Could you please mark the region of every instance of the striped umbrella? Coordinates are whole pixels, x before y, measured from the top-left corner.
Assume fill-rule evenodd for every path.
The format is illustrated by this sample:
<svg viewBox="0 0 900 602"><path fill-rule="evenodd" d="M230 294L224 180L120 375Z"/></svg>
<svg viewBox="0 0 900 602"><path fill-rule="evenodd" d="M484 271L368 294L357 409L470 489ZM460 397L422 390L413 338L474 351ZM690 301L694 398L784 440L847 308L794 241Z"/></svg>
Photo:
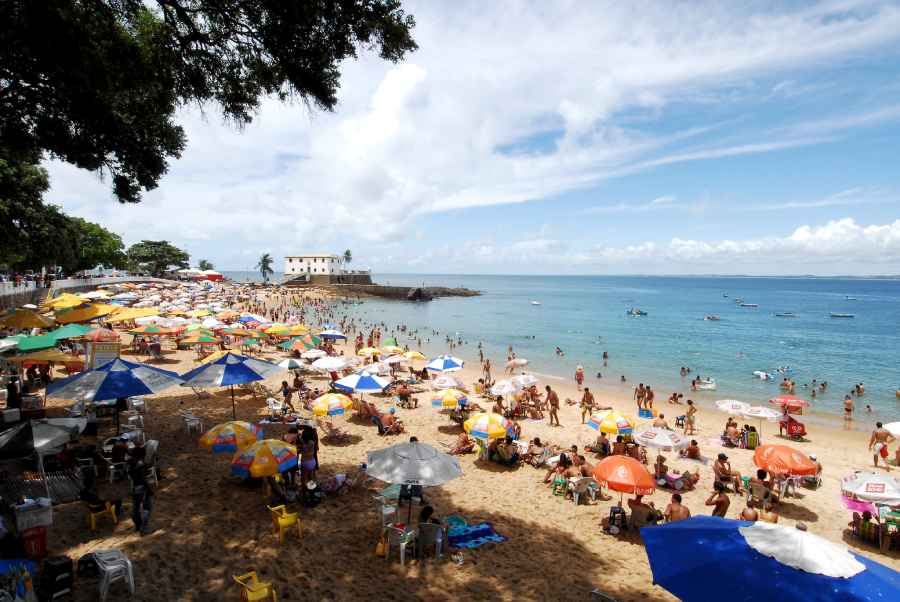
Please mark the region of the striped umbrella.
<svg viewBox="0 0 900 602"><path fill-rule="evenodd" d="M293 338L295 339L278 344L278 347L294 351L305 351L310 350L315 348L315 345L312 344L305 341L300 338Z"/></svg>
<svg viewBox="0 0 900 602"><path fill-rule="evenodd" d="M371 393L383 391L390 386L389 382L363 369L358 372L343 378L334 383L337 388L349 391L363 393L369 392Z"/></svg>
<svg viewBox="0 0 900 602"><path fill-rule="evenodd" d="M97 368L81 372L47 386L46 396L51 397L90 402L153 394L183 382L176 373L118 359L116 359Z"/></svg>
<svg viewBox="0 0 900 602"><path fill-rule="evenodd" d="M277 363L278 366L284 369L289 370L301 369L306 368L306 364L296 359L292 358L287 358Z"/></svg>
<svg viewBox="0 0 900 602"><path fill-rule="evenodd" d="M425 359L424 355L417 351L410 351L403 353L403 356L411 360L420 359Z"/></svg>
<svg viewBox="0 0 900 602"><path fill-rule="evenodd" d="M394 345L388 345L390 346L386 346L382 347L382 350L389 353L393 353L395 354L404 352L403 351L403 349Z"/></svg>
<svg viewBox="0 0 900 602"><path fill-rule="evenodd" d="M456 389L448 389L440 391L433 396L431 400L433 406L451 406L462 405L467 402L467 396L463 392Z"/></svg>
<svg viewBox="0 0 900 602"><path fill-rule="evenodd" d="M324 339L326 338L331 339L342 339L346 340L347 336L340 332L335 330L327 329L329 330L324 330L316 334L316 338L317 337Z"/></svg>
<svg viewBox="0 0 900 602"><path fill-rule="evenodd" d="M484 439L494 439L505 438L510 434L513 424L511 421L498 414L492 413L479 413L468 419L463 426L466 431L474 437Z"/></svg>
<svg viewBox="0 0 900 602"><path fill-rule="evenodd" d="M178 344L181 345L217 345L223 341L215 336L201 334L191 335L181 340Z"/></svg>
<svg viewBox="0 0 900 602"><path fill-rule="evenodd" d="M133 330L129 330L128 333L133 334L170 334L172 330L151 324L137 328Z"/></svg>
<svg viewBox="0 0 900 602"><path fill-rule="evenodd" d="M353 408L353 401L347 396L340 394L335 394L329 393L317 398L311 405L311 409L315 415L321 416L343 414L347 408Z"/></svg>
<svg viewBox="0 0 900 602"><path fill-rule="evenodd" d="M381 355L384 353L380 349L368 347L360 350L356 355L363 356L368 356Z"/></svg>
<svg viewBox="0 0 900 602"><path fill-rule="evenodd" d="M591 427L605 433L616 435L632 433L634 425L634 420L624 415L612 410L603 410L593 414L588 422Z"/></svg>
<svg viewBox="0 0 900 602"><path fill-rule="evenodd" d="M245 478L257 478L271 476L281 473L297 465L298 458L295 447L284 442L270 439L256 442L243 450L236 455L232 463L232 473Z"/></svg>
<svg viewBox="0 0 900 602"><path fill-rule="evenodd" d="M425 365L426 369L438 372L448 372L462 369L465 363L464 360L445 354L431 360Z"/></svg>
<svg viewBox="0 0 900 602"><path fill-rule="evenodd" d="M200 447L205 450L217 452L226 451L235 452L254 444L262 437L263 433L261 427L244 421L231 421L216 426L211 429L200 438Z"/></svg>
<svg viewBox="0 0 900 602"><path fill-rule="evenodd" d="M251 331L243 328L237 327L233 327L231 328L227 328L222 330L221 332L236 336L248 337L252 335Z"/></svg>
<svg viewBox="0 0 900 602"><path fill-rule="evenodd" d="M233 417L235 414L233 385L265 380L284 369L270 362L233 353L229 353L211 362L204 364L181 376L185 381L181 386L193 387L231 386L233 407Z"/></svg>

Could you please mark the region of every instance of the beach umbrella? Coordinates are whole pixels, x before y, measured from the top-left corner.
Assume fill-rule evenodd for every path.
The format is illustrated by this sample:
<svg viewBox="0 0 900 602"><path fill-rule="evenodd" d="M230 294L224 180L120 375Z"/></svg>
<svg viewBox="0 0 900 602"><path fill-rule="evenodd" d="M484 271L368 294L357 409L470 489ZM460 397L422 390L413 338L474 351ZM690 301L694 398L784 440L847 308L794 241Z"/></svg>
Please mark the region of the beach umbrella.
<svg viewBox="0 0 900 602"><path fill-rule="evenodd" d="M758 406L756 407L752 407L740 414L742 417L750 419L755 419L759 420L759 429L760 435L762 430L762 420L764 419L774 423L781 414L777 411L771 408Z"/></svg>
<svg viewBox="0 0 900 602"><path fill-rule="evenodd" d="M221 332L236 336L241 336L246 337L251 335L253 332L244 328L236 327L231 327L229 328L224 328Z"/></svg>
<svg viewBox="0 0 900 602"><path fill-rule="evenodd" d="M709 576L727 574L730 591L743 592L738 598L744 600L814 600L818 602L867 602L900 598L900 573L809 532L804 532L788 526L702 516L693 517L640 530L653 575L653 581L684 602L701 602L721 598L721 582Z"/></svg>
<svg viewBox="0 0 900 602"><path fill-rule="evenodd" d="M84 364L84 361L78 358L54 349L48 349L43 351L39 351L19 356L7 358L9 362L27 363L43 365L56 363L60 363L65 365L74 364Z"/></svg>
<svg viewBox="0 0 900 602"><path fill-rule="evenodd" d="M382 346L382 350L388 353L397 354L403 353L403 349L399 347L392 345L387 345L383 347Z"/></svg>
<svg viewBox="0 0 900 602"><path fill-rule="evenodd" d="M264 339L271 338L271 336L263 332L251 329L250 332L249 338L260 339Z"/></svg>
<svg viewBox="0 0 900 602"><path fill-rule="evenodd" d="M665 452L680 451L686 449L690 446L690 439L682 435L669 430L655 427L650 427L634 432L632 436L632 440L639 445L656 449L660 452Z"/></svg>
<svg viewBox="0 0 900 602"><path fill-rule="evenodd" d="M769 400L770 403L783 406L794 407L810 407L810 404L806 401L800 398L790 395L781 395Z"/></svg>
<svg viewBox="0 0 900 602"><path fill-rule="evenodd" d="M55 312L55 319L57 323L62 324L85 322L97 320L104 317L109 316L115 311L121 308L117 305L110 305L85 303L80 306L76 306L71 308Z"/></svg>
<svg viewBox="0 0 900 602"><path fill-rule="evenodd" d="M353 401L347 396L340 394L334 394L330 393L317 398L311 405L311 409L315 415L320 416L343 414L347 408L353 408Z"/></svg>
<svg viewBox="0 0 900 602"><path fill-rule="evenodd" d="M65 293L57 297L46 303L46 307L54 309L64 309L80 305L84 302L82 298L77 295L74 295L69 293Z"/></svg>
<svg viewBox="0 0 900 602"><path fill-rule="evenodd" d="M449 455L421 442L405 442L383 449L367 452L367 474L381 481L393 484L419 485L425 487L438 486L463 475L458 458Z"/></svg>
<svg viewBox="0 0 900 602"><path fill-rule="evenodd" d="M276 334L280 332L288 331L289 329L285 326L277 323L269 328L263 331L268 334Z"/></svg>
<svg viewBox="0 0 900 602"><path fill-rule="evenodd" d="M244 421L231 421L213 427L201 437L199 443L201 448L208 451L219 452L223 451L236 452L256 443L263 435L261 427Z"/></svg>
<svg viewBox="0 0 900 602"><path fill-rule="evenodd" d="M387 338L385 341L385 345L388 346L396 346L398 341L394 338Z"/></svg>
<svg viewBox="0 0 900 602"><path fill-rule="evenodd" d="M384 363L391 364L395 364L400 363L405 361L409 361L409 358L407 358L402 355L395 355L383 359Z"/></svg>
<svg viewBox="0 0 900 602"><path fill-rule="evenodd" d="M340 389L353 392L365 393L367 392L371 393L384 391L390 386L389 382L363 369L355 373L345 377L335 382L334 386Z"/></svg>
<svg viewBox="0 0 900 602"><path fill-rule="evenodd" d="M347 336L340 332L335 330L324 330L317 333L316 336L317 337L325 339L342 339L346 340Z"/></svg>
<svg viewBox="0 0 900 602"><path fill-rule="evenodd" d="M0 319L0 326L19 328L47 328L57 323L54 319L45 317L29 309L25 309L8 315Z"/></svg>
<svg viewBox="0 0 900 602"><path fill-rule="evenodd" d="M57 340L81 337L95 330L94 328L82 325L74 324L68 324L44 336L49 337Z"/></svg>
<svg viewBox="0 0 900 602"><path fill-rule="evenodd" d="M212 315L211 312L205 309L200 309L192 311L187 314L192 317L203 317Z"/></svg>
<svg viewBox="0 0 900 602"><path fill-rule="evenodd" d="M457 389L462 388L463 384L459 378L451 375L442 375L432 380L432 388L436 390L456 388Z"/></svg>
<svg viewBox="0 0 900 602"><path fill-rule="evenodd" d="M84 335L84 339L88 341L99 342L115 342L120 340L120 334L106 328L93 328L91 331Z"/></svg>
<svg viewBox="0 0 900 602"><path fill-rule="evenodd" d="M478 413L466 420L463 426L464 430L469 433L474 437L485 439L492 439L505 438L510 434L513 424L511 421L499 414L491 413Z"/></svg>
<svg viewBox="0 0 900 602"><path fill-rule="evenodd" d="M425 359L424 355L417 351L410 351L403 353L403 356L411 360L420 359Z"/></svg>
<svg viewBox="0 0 900 602"><path fill-rule="evenodd" d="M30 353L53 348L57 344L58 340L48 334L40 336L24 335L9 337L17 342L18 351L21 353Z"/></svg>
<svg viewBox="0 0 900 602"><path fill-rule="evenodd" d="M301 352L301 357L305 359L312 359L324 357L327 355L325 351L318 349L311 349L302 353Z"/></svg>
<svg viewBox="0 0 900 602"><path fill-rule="evenodd" d="M510 381L519 383L523 388L530 388L531 386L535 386L541 382L538 378L530 374L525 374L517 376L510 379Z"/></svg>
<svg viewBox="0 0 900 602"><path fill-rule="evenodd" d="M717 406L721 411L725 411L733 415L738 415L749 410L751 405L748 403L736 400L720 400L715 402Z"/></svg>
<svg viewBox="0 0 900 602"><path fill-rule="evenodd" d="M305 351L315 349L315 345L314 345L299 338L293 338L295 339L278 344L278 347L293 351Z"/></svg>
<svg viewBox="0 0 900 602"><path fill-rule="evenodd" d="M425 367L426 369L441 373L454 371L462 369L465 363L464 360L445 354L429 360Z"/></svg>
<svg viewBox="0 0 900 602"><path fill-rule="evenodd" d="M233 353L229 353L213 361L203 365L181 376L184 381L180 386L189 387L229 386L231 391L233 410L233 419L236 415L233 385L265 380L284 369L270 362Z"/></svg>
<svg viewBox="0 0 900 602"><path fill-rule="evenodd" d="M137 318L141 318L161 315L162 312L158 310L144 307L146 308L133 308L124 310L117 312L114 316L107 318L106 322L116 322L128 320L133 320Z"/></svg>
<svg viewBox="0 0 900 602"><path fill-rule="evenodd" d="M223 342L222 340L212 335L198 334L192 334L179 341L177 345L184 345L188 346L195 345L217 345Z"/></svg>
<svg viewBox="0 0 900 602"><path fill-rule="evenodd" d="M53 449L64 445L73 438L78 436L85 428L88 420L83 419L61 419L27 420L0 434L0 459L4 460L27 457L37 453L37 466L44 482L48 499L52 499L49 484L49 479L44 475L43 460L43 454Z"/></svg>
<svg viewBox="0 0 900 602"><path fill-rule="evenodd" d="M245 448L236 454L232 463L232 473L245 478L257 478L273 476L289 469L297 465L298 458L295 447L285 442L267 439L255 443Z"/></svg>
<svg viewBox="0 0 900 602"><path fill-rule="evenodd" d="M893 506L900 505L900 480L896 477L877 472L858 472L842 477L841 490L846 497L860 501Z"/></svg>
<svg viewBox="0 0 900 602"><path fill-rule="evenodd" d="M129 334L146 334L150 335L157 334L164 335L171 334L171 330L155 325L151 324L137 328L133 330L128 331Z"/></svg>
<svg viewBox="0 0 900 602"><path fill-rule="evenodd" d="M647 472L642 463L628 456L611 456L598 463L592 473L592 479L601 486L621 493L619 506L621 509L624 494L650 495L655 491L656 485L653 477Z"/></svg>
<svg viewBox="0 0 900 602"><path fill-rule="evenodd" d="M8 338L0 340L0 353L2 353L18 347L20 341L17 339L12 339L12 337L8 337Z"/></svg>
<svg viewBox="0 0 900 602"><path fill-rule="evenodd" d="M334 329L335 327L335 326L329 323L325 323L321 325L323 329Z"/></svg>
<svg viewBox="0 0 900 602"><path fill-rule="evenodd" d="M508 380L502 380L496 382L490 390L491 395L500 395L504 396L517 393L523 390L523 386L518 381Z"/></svg>
<svg viewBox="0 0 900 602"><path fill-rule="evenodd" d="M302 324L296 324L292 326L288 329L294 332L309 332L308 328Z"/></svg>
<svg viewBox="0 0 900 602"><path fill-rule="evenodd" d="M619 413L613 410L603 410L593 413L588 422L589 426L602 432L615 435L623 434L629 434L633 432L634 420L627 416Z"/></svg>
<svg viewBox="0 0 900 602"><path fill-rule="evenodd" d="M81 372L50 384L46 388L47 397L61 398L89 402L108 400L153 394L183 382L176 373L136 363L128 362L118 358L97 368Z"/></svg>
<svg viewBox="0 0 900 602"><path fill-rule="evenodd" d="M356 355L363 356L370 356L381 355L384 353L380 349L367 347L360 350Z"/></svg>
<svg viewBox="0 0 900 602"><path fill-rule="evenodd" d="M529 360L522 358L517 358L507 362L506 367L519 366L523 366L529 364Z"/></svg>
<svg viewBox="0 0 900 602"><path fill-rule="evenodd" d="M462 405L467 402L467 396L463 392L456 389L445 389L434 394L431 400L433 406L453 406Z"/></svg>
<svg viewBox="0 0 900 602"><path fill-rule="evenodd" d="M330 372L343 369L343 368L347 367L348 363L343 357L323 357L322 358L315 360L311 365L314 369L323 372Z"/></svg>
<svg viewBox="0 0 900 602"><path fill-rule="evenodd" d="M785 475L814 475L819 471L815 463L802 453L790 447L781 445L763 445L756 448L753 459L754 463L760 468L768 472Z"/></svg>
<svg viewBox="0 0 900 602"><path fill-rule="evenodd" d="M365 368L368 372L379 375L390 374L391 368L388 364L384 363L373 363L365 365Z"/></svg>
<svg viewBox="0 0 900 602"><path fill-rule="evenodd" d="M293 358L287 358L277 363L276 365L286 370L302 369L308 367L304 363Z"/></svg>
<svg viewBox="0 0 900 602"><path fill-rule="evenodd" d="M900 422L897 422L884 425L883 428L887 430L896 437L900 438Z"/></svg>

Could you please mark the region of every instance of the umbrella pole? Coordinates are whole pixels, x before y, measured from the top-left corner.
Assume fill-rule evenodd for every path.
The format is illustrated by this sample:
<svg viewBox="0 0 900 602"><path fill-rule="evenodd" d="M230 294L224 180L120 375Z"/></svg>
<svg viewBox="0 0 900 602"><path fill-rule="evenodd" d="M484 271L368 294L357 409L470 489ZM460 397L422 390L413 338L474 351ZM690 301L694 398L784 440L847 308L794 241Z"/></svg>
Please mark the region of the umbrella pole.
<svg viewBox="0 0 900 602"><path fill-rule="evenodd" d="M52 498L47 477L44 471L43 462L43 454L39 452L38 455L38 460L40 468L40 472L46 488L47 498L51 500L51 508L52 506Z"/></svg>
<svg viewBox="0 0 900 602"><path fill-rule="evenodd" d="M235 407L234 392L233 385L230 386L231 390L231 394L233 409L233 420L236 420L236 412Z"/></svg>

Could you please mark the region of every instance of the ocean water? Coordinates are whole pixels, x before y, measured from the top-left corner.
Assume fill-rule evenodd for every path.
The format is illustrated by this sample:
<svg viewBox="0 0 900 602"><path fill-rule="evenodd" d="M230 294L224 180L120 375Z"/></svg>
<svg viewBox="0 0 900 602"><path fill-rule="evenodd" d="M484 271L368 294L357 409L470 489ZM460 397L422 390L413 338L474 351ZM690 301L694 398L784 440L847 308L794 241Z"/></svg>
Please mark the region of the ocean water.
<svg viewBox="0 0 900 602"><path fill-rule="evenodd" d="M641 382L652 386L662 407L675 390L706 405L717 399L737 399L760 405L783 391L777 384L786 375L797 383L796 394L810 401L814 413L841 417L844 397L856 383L864 382L867 393L855 400L857 421L900 421L898 354L900 350L900 281L846 279L580 276L506 276L377 274L372 279L379 284L419 286L463 286L483 292L481 297L446 298L426 303L365 299L359 306L340 306L334 310L369 323L385 323L387 332L396 330L399 345L420 348L396 327L418 329L427 356L450 351L444 340L447 334L466 343L449 352L477 363L479 342L501 376L511 343L518 358L531 360L525 370L546 377L572 379L577 365L583 366L588 387L619 388L623 374L629 387ZM715 378L716 391L689 391L691 375ZM815 379L829 383L825 393L812 398L802 385ZM755 370L770 372L787 365L794 371L766 381L752 375ZM647 311L647 316L627 317L630 307ZM855 313L855 318L831 318L828 312ZM795 313L797 317L774 317L775 312ZM682 366L692 369L688 377L680 376ZM759 307L740 307L735 298ZM721 317L719 321L703 321L708 314ZM604 367L603 350L611 354ZM865 414L867 404L874 412Z"/></svg>

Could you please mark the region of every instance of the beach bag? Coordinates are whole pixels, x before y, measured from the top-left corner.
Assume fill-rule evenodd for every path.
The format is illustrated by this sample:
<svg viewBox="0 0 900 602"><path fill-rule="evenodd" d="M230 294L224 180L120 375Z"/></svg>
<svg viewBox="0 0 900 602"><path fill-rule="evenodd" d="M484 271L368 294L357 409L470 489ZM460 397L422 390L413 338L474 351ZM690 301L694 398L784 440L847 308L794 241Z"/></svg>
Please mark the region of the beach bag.
<svg viewBox="0 0 900 602"><path fill-rule="evenodd" d="M382 533L381 541L376 548L376 555L380 557L385 557L387 554L387 544L384 537L384 534Z"/></svg>

